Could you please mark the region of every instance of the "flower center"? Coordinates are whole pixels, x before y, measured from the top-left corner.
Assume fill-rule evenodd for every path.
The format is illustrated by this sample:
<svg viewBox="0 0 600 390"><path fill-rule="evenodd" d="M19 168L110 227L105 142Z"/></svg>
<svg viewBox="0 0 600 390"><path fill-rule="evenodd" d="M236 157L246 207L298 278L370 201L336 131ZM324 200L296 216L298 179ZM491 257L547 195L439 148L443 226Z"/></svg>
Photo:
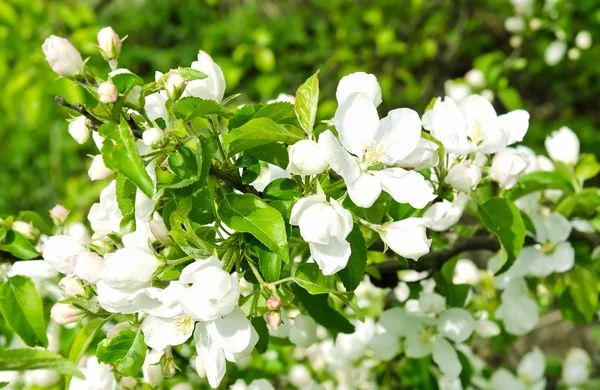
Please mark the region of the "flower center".
<svg viewBox="0 0 600 390"><path fill-rule="evenodd" d="M183 316L178 316L174 318L173 325L175 329L179 335L183 335L188 334L192 332L195 324L195 321L190 317L186 315L181 315Z"/></svg>
<svg viewBox="0 0 600 390"><path fill-rule="evenodd" d="M483 131L482 125L479 121L475 120L472 132L470 138L473 143L477 145L482 141L484 136Z"/></svg>
<svg viewBox="0 0 600 390"><path fill-rule="evenodd" d="M381 144L380 144L375 140L369 145L364 147L364 153L362 157L359 161L359 165L362 172L366 172L369 168L380 163L383 156L385 156L387 152Z"/></svg>
<svg viewBox="0 0 600 390"><path fill-rule="evenodd" d="M544 244L543 244L541 248L541 252L546 255L550 255L551 254L556 250L557 244L558 243L548 242Z"/></svg>

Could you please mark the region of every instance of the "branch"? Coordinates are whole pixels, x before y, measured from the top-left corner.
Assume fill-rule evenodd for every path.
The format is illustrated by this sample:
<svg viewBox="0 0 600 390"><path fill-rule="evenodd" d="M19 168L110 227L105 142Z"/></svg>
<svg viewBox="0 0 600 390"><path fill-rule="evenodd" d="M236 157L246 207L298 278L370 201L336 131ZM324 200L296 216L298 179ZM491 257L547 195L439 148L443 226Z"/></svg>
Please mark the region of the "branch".
<svg viewBox="0 0 600 390"><path fill-rule="evenodd" d="M102 122L91 114L82 104L74 104L70 103L64 98L60 96L55 96L54 98L57 103L61 106L68 108L75 111L84 116L89 120L90 124L90 128L95 131L97 131L99 127L103 125L103 122Z"/></svg>
<svg viewBox="0 0 600 390"><path fill-rule="evenodd" d="M211 164L209 173L230 185L234 188L244 193L250 193L262 198L262 193L251 186L246 184L243 184L240 179L236 176L228 172L222 170L214 165Z"/></svg>

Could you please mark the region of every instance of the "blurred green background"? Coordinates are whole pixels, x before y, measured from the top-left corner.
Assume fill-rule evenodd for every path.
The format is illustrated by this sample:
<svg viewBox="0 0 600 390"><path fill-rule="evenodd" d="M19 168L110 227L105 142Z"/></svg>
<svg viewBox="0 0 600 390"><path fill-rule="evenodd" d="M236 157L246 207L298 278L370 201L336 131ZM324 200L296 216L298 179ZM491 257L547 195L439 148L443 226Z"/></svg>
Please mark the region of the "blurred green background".
<svg viewBox="0 0 600 390"><path fill-rule="evenodd" d="M152 0L76 1L0 0L0 214L29 209L44 213L59 201L83 216L105 183L90 183L86 173L95 150L91 141L82 148L68 135L66 119L70 114L55 105L52 95L61 95L73 102L86 102L83 90L66 80L57 78L45 61L40 47L47 36L53 34L69 38L85 57L92 56L90 65L103 76L109 69L92 45L99 28L110 25L122 36L128 35L118 63L151 81L155 72L191 64L200 48L210 53L224 70L228 85L226 94L243 93L240 101L269 100L281 93L294 94L297 87L316 70L320 68L321 96L320 118L329 118L335 110L335 91L338 81L343 75L359 70L376 74L383 89L382 113L391 108L406 106L422 112L432 97L444 94L445 81L452 80L460 84L465 73L475 67L484 72L487 86L475 90L488 89L495 95L494 104L499 113L522 107L531 113L532 121L525 143L542 153L544 136L563 125L569 125L580 137L583 151L596 153L600 150L598 97L600 89L600 5L598 0L559 1L503 0L388 0L366 1L316 0L265 1L261 0L213 1L192 0L174 1ZM576 35L581 30L588 30L595 39L590 49L567 55L555 66L548 66L544 60L545 48L558 37L573 49ZM505 19L517 13L525 24L522 32L510 33L505 29Z"/></svg>

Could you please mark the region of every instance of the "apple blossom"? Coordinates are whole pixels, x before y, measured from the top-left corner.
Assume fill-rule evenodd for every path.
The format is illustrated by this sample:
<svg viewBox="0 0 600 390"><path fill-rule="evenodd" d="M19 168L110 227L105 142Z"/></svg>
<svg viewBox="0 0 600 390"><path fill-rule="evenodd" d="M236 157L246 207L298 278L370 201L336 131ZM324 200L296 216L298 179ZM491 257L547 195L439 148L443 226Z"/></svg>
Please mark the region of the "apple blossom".
<svg viewBox="0 0 600 390"><path fill-rule="evenodd" d="M537 346L530 352L523 356L517 368L518 377L502 367L492 375L490 383L493 390L497 390L506 389L508 385L513 389L541 389L546 388L546 380L544 376L546 367L546 360L542 351Z"/></svg>
<svg viewBox="0 0 600 390"><path fill-rule="evenodd" d="M286 171L292 174L309 175L315 175L323 172L328 168L328 163L324 154L321 150L317 142L310 140L301 140L292 145L288 146L289 162Z"/></svg>
<svg viewBox="0 0 600 390"><path fill-rule="evenodd" d="M143 132L142 137L144 144L153 148L159 148L165 145L165 141L168 141L165 134L160 128L153 127Z"/></svg>
<svg viewBox="0 0 600 390"><path fill-rule="evenodd" d="M68 128L69 133L76 142L80 144L84 144L89 138L90 134L90 130L87 125L87 118L82 115L77 117L69 123Z"/></svg>
<svg viewBox="0 0 600 390"><path fill-rule="evenodd" d="M593 41L592 36L590 32L585 30L579 31L575 38L575 42L577 47L583 50L588 50L591 46Z"/></svg>
<svg viewBox="0 0 600 390"><path fill-rule="evenodd" d="M178 99L182 94L185 87L185 80L177 70L171 70L168 74L165 86L165 89L169 98L174 101Z"/></svg>
<svg viewBox="0 0 600 390"><path fill-rule="evenodd" d="M350 197L357 206L367 208L372 206L382 191L388 192L398 203L407 203L416 208L422 208L430 201L434 199L433 188L419 173L401 168L387 167L399 164L416 149L420 139L421 122L416 112L407 108L392 110L387 117L379 120L375 102L379 101L372 91L380 88L375 78L368 78L368 83L361 79L357 80L353 77L348 79L343 78L340 82L343 86L343 93L338 95L345 100L338 101L339 105L335 115L334 122L339 134L339 142L329 129L319 136L319 146L326 156L332 169L344 179Z"/></svg>
<svg viewBox="0 0 600 390"><path fill-rule="evenodd" d="M515 186L519 178L525 171L527 167L527 162L515 148L507 148L500 151L495 154L492 160L492 165L489 174L490 178L498 183L502 188L509 189Z"/></svg>
<svg viewBox="0 0 600 390"><path fill-rule="evenodd" d="M272 311L275 310L279 310L281 307L281 301L279 298L275 297L269 297L266 304L268 309Z"/></svg>
<svg viewBox="0 0 600 390"><path fill-rule="evenodd" d="M426 232L426 228L432 225L430 218L408 218L403 220L387 223L377 228L381 238L393 251L402 256L410 259L417 260L422 256L428 253L432 240L427 238Z"/></svg>
<svg viewBox="0 0 600 390"><path fill-rule="evenodd" d="M63 224L66 219L70 211L63 206L59 204L56 204L50 211L50 215L53 221L57 224Z"/></svg>
<svg viewBox="0 0 600 390"><path fill-rule="evenodd" d="M317 325L313 318L306 315L299 315L293 320L293 325L290 329L289 334L289 339L292 343L301 348L306 349L312 345L317 342Z"/></svg>
<svg viewBox="0 0 600 390"><path fill-rule="evenodd" d="M565 55L567 51L567 44L562 40L555 40L547 47L545 52L544 57L546 64L550 66L554 66L561 62Z"/></svg>
<svg viewBox="0 0 600 390"><path fill-rule="evenodd" d="M90 284L95 285L100 279L100 274L104 266L104 259L95 252L82 252L77 255L74 268L74 272L77 277L86 282Z"/></svg>
<svg viewBox="0 0 600 390"><path fill-rule="evenodd" d="M118 250L111 255L105 257L104 266L100 274L101 283L104 283L113 288L132 289L147 287L160 263L153 255L137 247L129 248L126 247Z"/></svg>
<svg viewBox="0 0 600 390"><path fill-rule="evenodd" d="M592 360L586 351L580 348L572 348L567 353L562 370L562 382L570 388L568 389L577 389L589 379L592 369Z"/></svg>
<svg viewBox="0 0 600 390"><path fill-rule="evenodd" d="M346 267L350 254L350 245L346 238L352 230L353 224L351 213L345 209L333 198L327 204L325 195L313 195L300 199L293 207L290 218L290 224L299 226L301 235L308 244L312 255L324 275L331 275Z"/></svg>
<svg viewBox="0 0 600 390"><path fill-rule="evenodd" d="M142 91L142 86L138 85L133 85L130 89L125 98L125 105L126 105L135 109L138 110L144 107L144 102L145 100ZM122 68L117 69L109 73L109 77L112 79L115 75L122 74L131 73L128 69ZM103 138L96 132L93 133L95 143L98 145L98 142L96 141L96 137ZM97 148L101 149L101 145Z"/></svg>
<svg viewBox="0 0 600 390"><path fill-rule="evenodd" d="M60 303L60 302L54 304L51 310L50 316L53 320L59 324L64 325L70 324L78 321L84 317L87 313L83 310L76 307L70 304Z"/></svg>
<svg viewBox="0 0 600 390"><path fill-rule="evenodd" d="M545 146L550 158L555 161L561 162L568 165L573 165L577 163L579 157L580 143L578 137L570 128L563 126L558 130L551 133L545 140Z"/></svg>
<svg viewBox="0 0 600 390"><path fill-rule="evenodd" d="M71 43L69 40L52 35L43 42L42 48L46 59L54 72L63 77L71 77L82 74L84 70L84 63L80 53Z"/></svg>
<svg viewBox="0 0 600 390"><path fill-rule="evenodd" d="M98 98L101 103L115 103L118 97L118 92L116 87L111 81L107 81L102 83L98 86L97 91L99 98Z"/></svg>
<svg viewBox="0 0 600 390"><path fill-rule="evenodd" d="M96 357L92 355L87 358L85 365L81 370L85 377L85 379L81 379L77 377L72 377L69 390L87 390L92 389L117 390L117 382L109 364L99 363Z"/></svg>
<svg viewBox="0 0 600 390"><path fill-rule="evenodd" d="M71 274L73 271L77 255L84 252L88 252L86 248L78 243L72 237L61 235L51 236L44 244L43 258L58 271L64 274Z"/></svg>
<svg viewBox="0 0 600 390"><path fill-rule="evenodd" d="M199 51L197 61L192 62L191 68L202 72L208 76L205 79L195 80L188 82L182 96L194 96L204 99L208 99L220 102L223 98L226 85L225 79L221 68L215 63L210 55L203 51Z"/></svg>
<svg viewBox="0 0 600 390"><path fill-rule="evenodd" d="M539 319L538 308L535 300L529 297L528 289L524 280L519 278L511 279L502 294L501 299L501 304L496 310L495 317L503 321L506 331L511 334L518 335L523 335L529 333L536 325Z"/></svg>
<svg viewBox="0 0 600 390"><path fill-rule="evenodd" d="M121 40L114 30L110 27L105 27L100 30L97 35L98 46L102 54L106 60L113 60L117 58L119 54L121 47Z"/></svg>
<svg viewBox="0 0 600 390"><path fill-rule="evenodd" d="M113 172L111 169L107 168L104 162L103 158L101 154L94 156L92 163L88 171L88 175L90 180L94 181L99 180L104 180L113 176Z"/></svg>
<svg viewBox="0 0 600 390"><path fill-rule="evenodd" d="M444 199L440 202L433 203L425 212L423 216L431 220L431 225L429 228L435 231L446 231L458 222L463 213L465 207L469 199L466 194L457 194L452 202Z"/></svg>
<svg viewBox="0 0 600 390"><path fill-rule="evenodd" d="M39 230L34 227L32 223L28 222L20 221L14 221L11 226L12 230L19 233L29 240L35 240L39 235Z"/></svg>
<svg viewBox="0 0 600 390"><path fill-rule="evenodd" d="M78 295L85 296L86 293L80 280L73 276L65 276L60 280L58 285L62 292L64 296L68 298L73 297Z"/></svg>
<svg viewBox="0 0 600 390"><path fill-rule="evenodd" d="M267 314L266 319L267 324L274 330L277 331L280 327L282 323L282 318L280 313L278 312L272 311Z"/></svg>
<svg viewBox="0 0 600 390"><path fill-rule="evenodd" d="M118 206L116 198L116 181L113 180L108 186L103 189L100 195L100 202L93 205L90 210L88 216L92 229L99 235L104 236L113 233L119 233L120 229L120 223L123 216Z"/></svg>
<svg viewBox="0 0 600 390"><path fill-rule="evenodd" d="M449 170L445 180L445 182L453 187L456 191L464 193L470 193L478 185L482 178L481 168L468 160L463 160L462 162L455 165Z"/></svg>

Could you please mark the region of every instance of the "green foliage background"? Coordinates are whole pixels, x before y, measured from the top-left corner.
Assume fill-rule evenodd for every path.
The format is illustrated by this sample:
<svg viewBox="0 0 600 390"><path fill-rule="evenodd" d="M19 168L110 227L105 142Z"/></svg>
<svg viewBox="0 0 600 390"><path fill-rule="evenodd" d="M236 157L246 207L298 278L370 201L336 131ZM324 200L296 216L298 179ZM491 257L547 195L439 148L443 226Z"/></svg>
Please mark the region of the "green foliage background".
<svg viewBox="0 0 600 390"><path fill-rule="evenodd" d="M600 87L600 10L597 0L558 1L556 19L548 19L543 12L543 2L537 1L535 14L542 19L542 28L535 32L528 29L523 35L523 45L517 51L509 45L510 35L504 28L504 20L515 12L510 2L497 0L379 0L375 1L309 0L268 1L254 0L207 1L192 0L174 1L152 0L75 1L9 0L0 3L0 214L29 208L44 213L58 201L83 216L105 183L90 183L85 172L92 160L86 156L97 153L90 141L83 149L68 135L66 119L68 114L53 103L52 95L61 95L72 101L86 101L83 90L56 76L45 62L41 47L43 40L50 34L68 37L84 56L94 56L89 63L98 71L107 72L108 68L92 45L99 28L110 25L122 36L128 35L119 63L151 81L155 70L163 71L193 62L199 48L211 54L224 70L228 85L227 94L244 92L239 101L269 100L282 92L291 94L310 75L320 68L321 92L320 120L329 118L335 111L335 90L339 77L361 69L376 74L382 86L384 103L382 109L407 106L422 112L432 97L444 94L444 81L461 77L474 66L485 72L488 87L496 94L495 105L499 112L522 107L531 112L532 120L526 143L542 153L545 135L563 125L569 125L580 137L583 151L597 153L600 148L600 111L597 104ZM576 61L565 58L558 66L550 67L543 60L544 49L556 38L552 30L563 29L570 48L578 31L585 29L595 38L593 46Z"/></svg>

